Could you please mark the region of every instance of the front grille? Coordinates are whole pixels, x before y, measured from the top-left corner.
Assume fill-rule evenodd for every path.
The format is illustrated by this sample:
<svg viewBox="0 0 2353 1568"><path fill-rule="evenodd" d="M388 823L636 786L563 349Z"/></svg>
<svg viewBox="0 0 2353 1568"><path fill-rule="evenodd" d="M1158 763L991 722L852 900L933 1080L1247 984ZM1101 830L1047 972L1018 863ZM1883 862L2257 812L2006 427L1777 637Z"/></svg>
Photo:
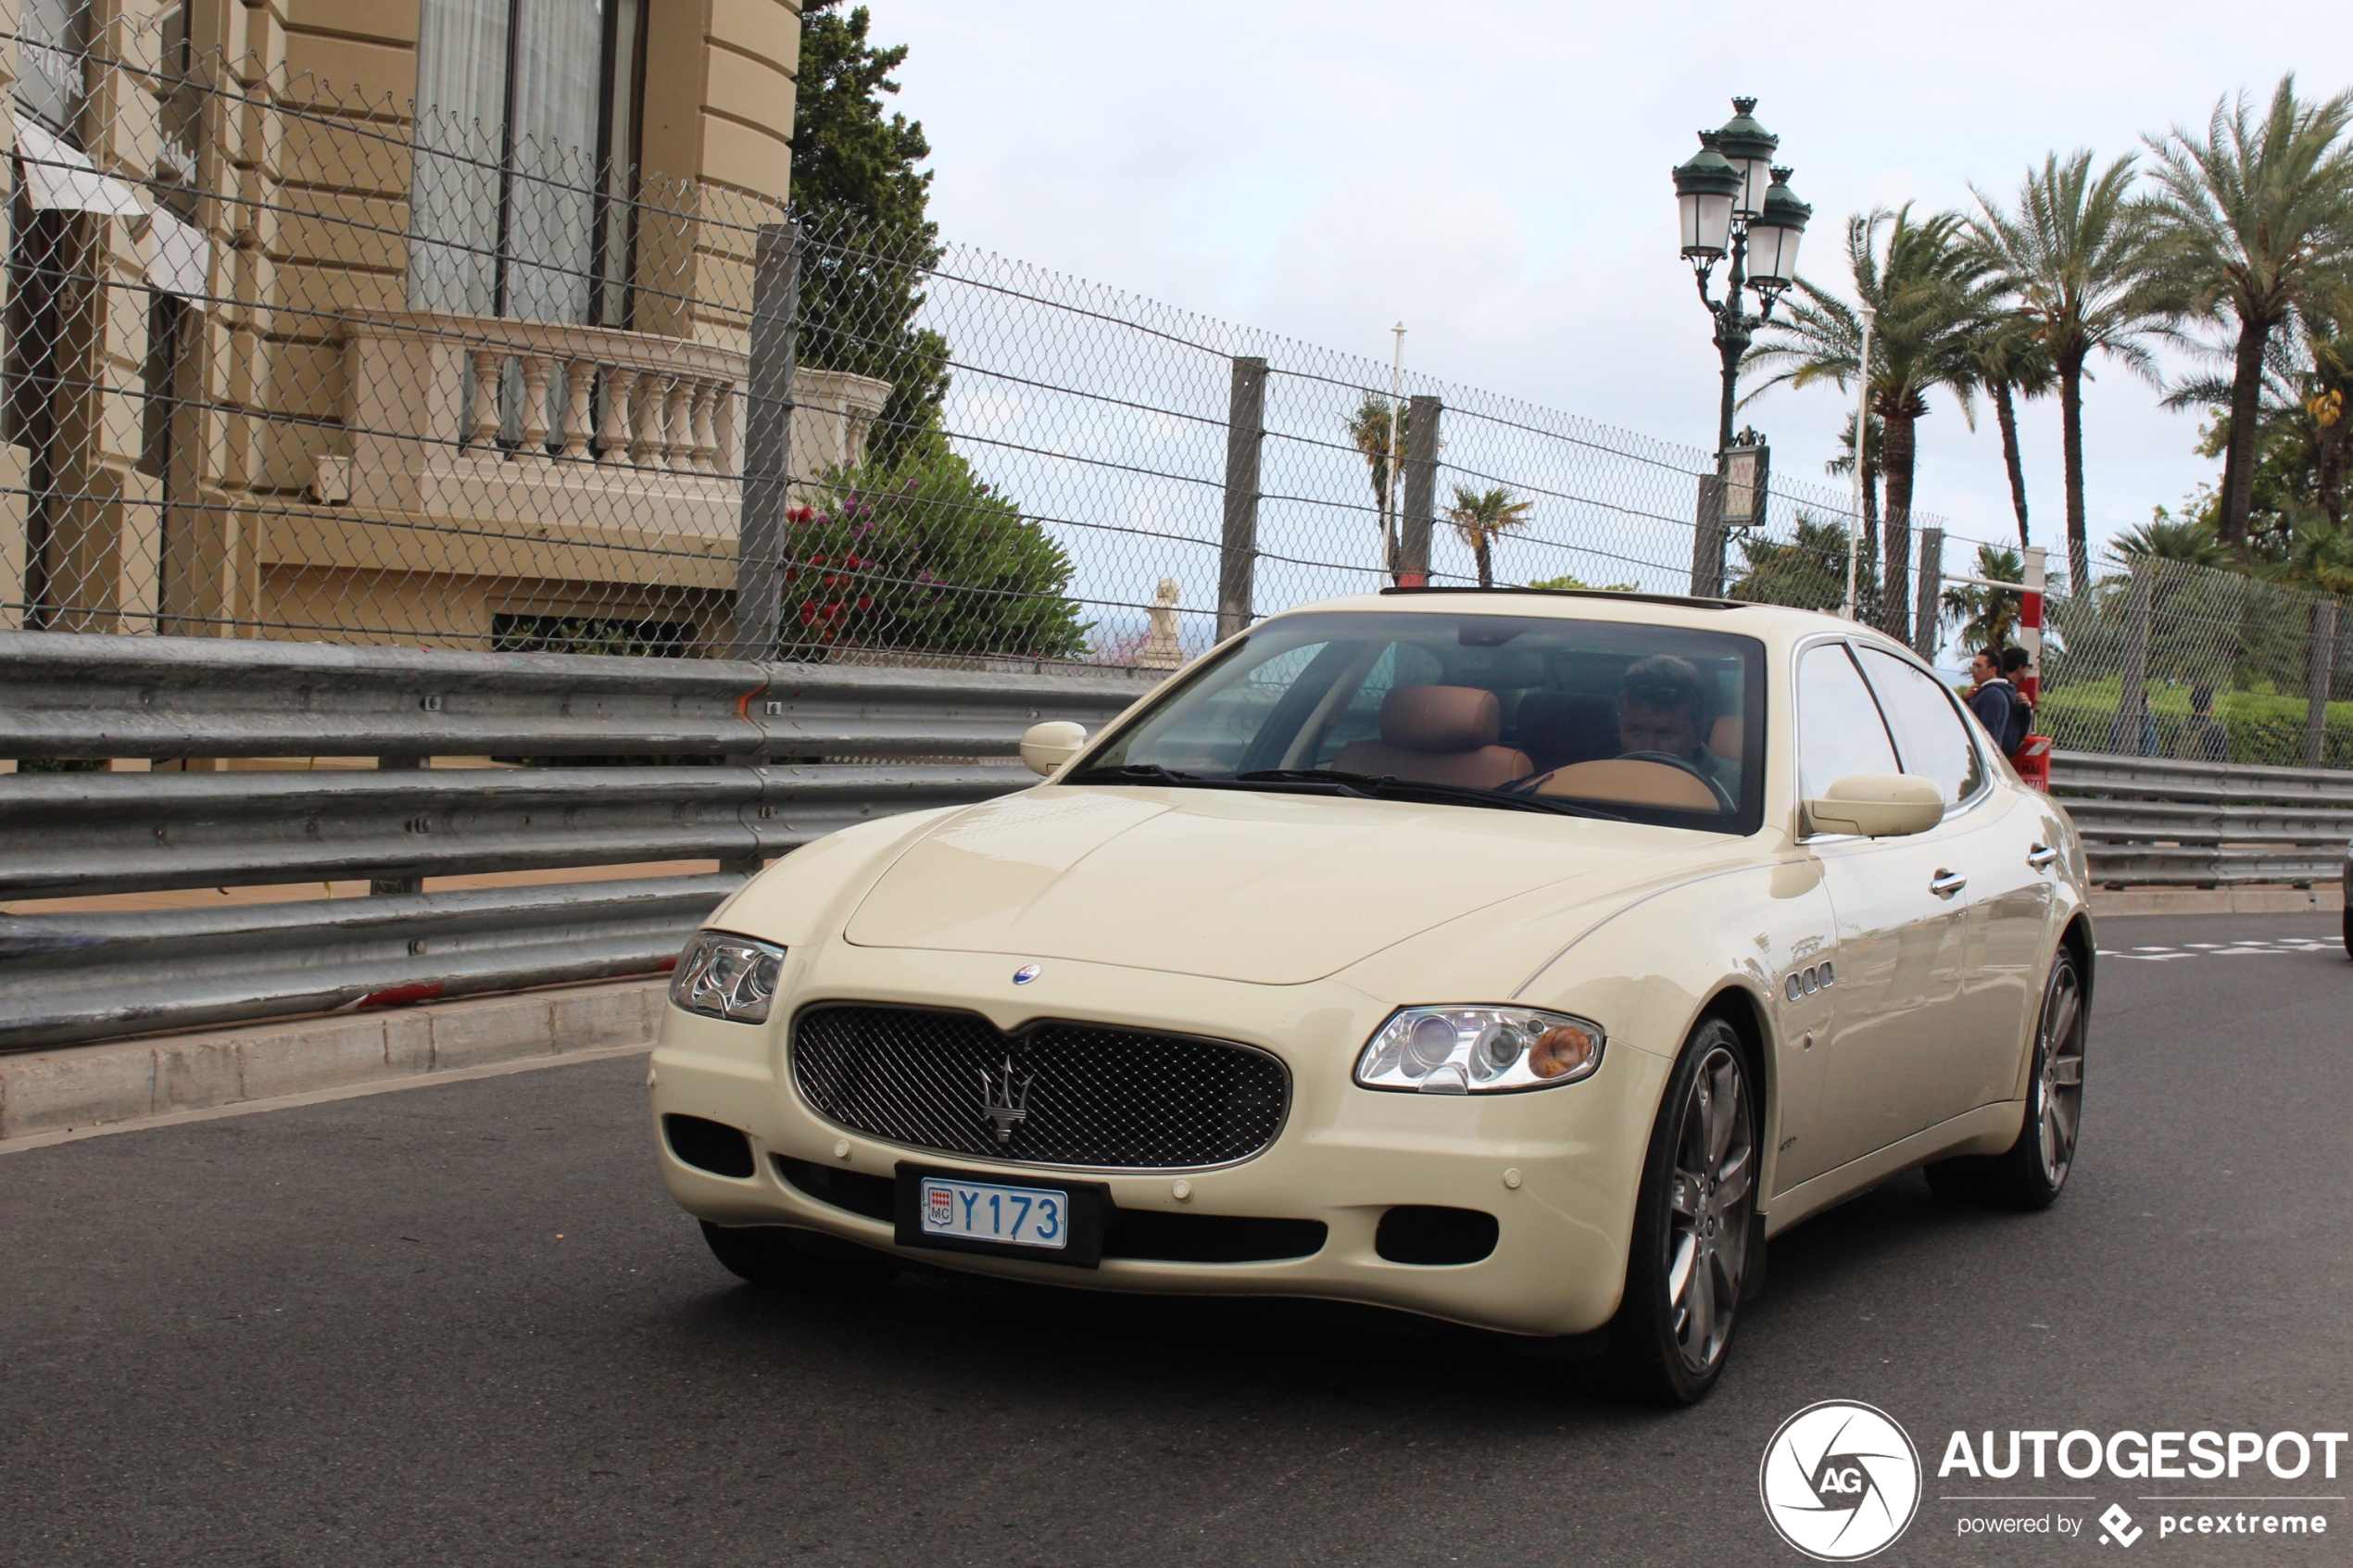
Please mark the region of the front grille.
<svg viewBox="0 0 2353 1568"><path fill-rule="evenodd" d="M1195 1037L1054 1021L1033 1023L1008 1036L976 1013L845 1003L804 1009L794 1024L791 1054L795 1084L812 1108L839 1124L899 1144L973 1157L1089 1168L1183 1169L1230 1163L1254 1156L1274 1141L1288 1110L1289 1073L1278 1059L1253 1047ZM1009 1106L1007 1060L1013 1067Z"/></svg>

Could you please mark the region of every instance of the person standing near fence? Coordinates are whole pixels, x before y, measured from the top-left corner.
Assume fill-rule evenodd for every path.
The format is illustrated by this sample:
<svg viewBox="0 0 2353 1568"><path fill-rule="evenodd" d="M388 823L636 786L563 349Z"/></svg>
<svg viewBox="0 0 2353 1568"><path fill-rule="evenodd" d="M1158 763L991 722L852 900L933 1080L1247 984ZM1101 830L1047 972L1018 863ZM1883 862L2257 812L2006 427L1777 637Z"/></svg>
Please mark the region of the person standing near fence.
<svg viewBox="0 0 2353 1568"><path fill-rule="evenodd" d="M2210 685L2194 684L2191 695L2191 712L2175 734L2171 753L2178 759L2213 761L2231 760L2228 729L2212 714L2214 693Z"/></svg>
<svg viewBox="0 0 2353 1568"><path fill-rule="evenodd" d="M1990 646L1972 657L1970 670L1973 684L1966 701L1988 734L2006 755L2015 751L2025 736L2026 725L2021 696L2004 674L2002 650L1997 646Z"/></svg>

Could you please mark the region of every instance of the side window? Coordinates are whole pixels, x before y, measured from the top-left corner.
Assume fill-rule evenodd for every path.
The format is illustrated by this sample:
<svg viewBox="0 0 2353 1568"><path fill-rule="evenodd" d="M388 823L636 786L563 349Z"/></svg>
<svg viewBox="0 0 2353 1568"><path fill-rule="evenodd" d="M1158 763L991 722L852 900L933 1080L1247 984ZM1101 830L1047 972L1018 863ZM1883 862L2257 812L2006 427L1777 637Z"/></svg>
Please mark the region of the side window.
<svg viewBox="0 0 2353 1568"><path fill-rule="evenodd" d="M1860 773L1890 773L1901 771L1879 709L1843 644L1820 644L1805 653L1797 670L1797 733L1801 797L1818 797L1839 779Z"/></svg>
<svg viewBox="0 0 2353 1568"><path fill-rule="evenodd" d="M1974 794L1983 781L1983 764L1952 697L1935 680L1909 663L1882 651L1866 647L1861 652L1862 660L1892 728L1905 772L1934 780L1944 791L1948 807Z"/></svg>

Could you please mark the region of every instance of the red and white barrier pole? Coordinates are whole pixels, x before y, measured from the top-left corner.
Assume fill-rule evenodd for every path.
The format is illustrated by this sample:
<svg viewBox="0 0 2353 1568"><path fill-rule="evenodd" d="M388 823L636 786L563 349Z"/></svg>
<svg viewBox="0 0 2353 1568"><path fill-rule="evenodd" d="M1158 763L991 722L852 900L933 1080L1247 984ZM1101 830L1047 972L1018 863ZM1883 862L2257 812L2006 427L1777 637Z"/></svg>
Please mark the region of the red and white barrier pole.
<svg viewBox="0 0 2353 1568"><path fill-rule="evenodd" d="M2020 683L2020 690L2030 703L2039 704L2040 662L2043 638L2045 585L2047 582L2045 551L2041 547L2030 547L2024 551L2024 581L2020 617L2020 645L2030 659Z"/></svg>

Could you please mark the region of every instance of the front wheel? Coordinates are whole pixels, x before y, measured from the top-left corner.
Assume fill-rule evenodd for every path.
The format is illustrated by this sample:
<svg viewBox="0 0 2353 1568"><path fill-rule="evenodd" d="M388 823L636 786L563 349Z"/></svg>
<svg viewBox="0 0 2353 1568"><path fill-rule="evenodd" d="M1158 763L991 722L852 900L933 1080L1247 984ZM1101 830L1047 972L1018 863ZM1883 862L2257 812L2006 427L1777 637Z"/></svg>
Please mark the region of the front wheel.
<svg viewBox="0 0 2353 1568"><path fill-rule="evenodd" d="M1670 1405L1693 1404L1710 1391L1727 1358L1751 1261L1749 1251L1755 1196L1757 1112L1737 1032L1721 1018L1703 1021L1680 1054L1651 1138L1636 1210L1624 1296L1609 1338L1611 1381L1621 1393Z"/></svg>
<svg viewBox="0 0 2353 1568"><path fill-rule="evenodd" d="M1984 1200L2026 1210L2044 1210L2055 1202L2072 1171L2080 1131L2088 1010L2082 972L2073 953L2062 945L2054 960L2038 1019L2024 1119L2019 1137L2009 1149L1994 1157L1964 1157L1931 1163L1925 1172L1932 1188L1944 1197Z"/></svg>

